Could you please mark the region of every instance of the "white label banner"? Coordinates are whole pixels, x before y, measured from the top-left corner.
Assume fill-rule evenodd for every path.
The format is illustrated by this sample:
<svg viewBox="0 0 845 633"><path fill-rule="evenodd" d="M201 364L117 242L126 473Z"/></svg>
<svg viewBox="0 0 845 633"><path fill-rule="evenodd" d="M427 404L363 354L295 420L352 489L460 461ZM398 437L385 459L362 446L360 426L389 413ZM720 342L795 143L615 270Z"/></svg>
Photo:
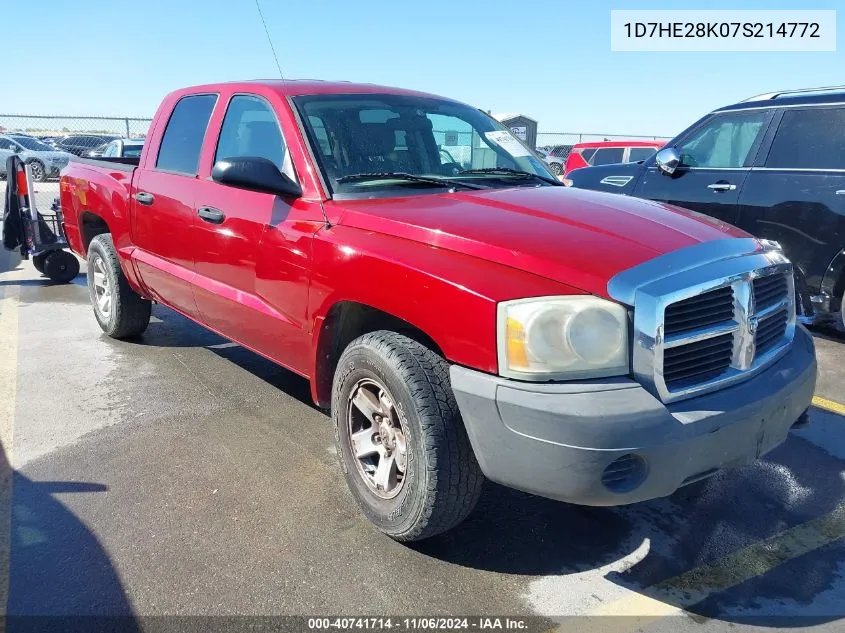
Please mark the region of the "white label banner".
<svg viewBox="0 0 845 633"><path fill-rule="evenodd" d="M718 51L741 52L779 51L836 51L836 10L611 10L611 51Z"/></svg>

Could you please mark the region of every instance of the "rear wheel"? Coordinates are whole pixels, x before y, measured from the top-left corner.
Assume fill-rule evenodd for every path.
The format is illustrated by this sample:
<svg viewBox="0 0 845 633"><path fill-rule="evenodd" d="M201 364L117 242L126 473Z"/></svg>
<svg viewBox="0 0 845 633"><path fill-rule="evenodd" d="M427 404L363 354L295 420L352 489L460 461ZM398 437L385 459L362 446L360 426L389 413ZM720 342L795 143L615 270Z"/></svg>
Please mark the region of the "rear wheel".
<svg viewBox="0 0 845 633"><path fill-rule="evenodd" d="M450 386L447 362L422 344L394 332L378 331L356 338L343 352L334 377L332 411L338 454L350 489L367 518L380 530L398 541L417 541L447 531L466 518L477 503L484 479L471 447Z"/></svg>
<svg viewBox="0 0 845 633"><path fill-rule="evenodd" d="M79 274L80 268L79 260L72 253L62 250L54 250L44 255L43 266L42 273L55 283L69 283ZM39 265L35 264L37 270Z"/></svg>
<svg viewBox="0 0 845 633"><path fill-rule="evenodd" d="M110 233L105 233L93 237L88 249L88 283L89 293L95 316L102 330L112 338L126 338L140 335L145 331L149 323L151 314L151 302L137 294L130 286L120 266Z"/></svg>

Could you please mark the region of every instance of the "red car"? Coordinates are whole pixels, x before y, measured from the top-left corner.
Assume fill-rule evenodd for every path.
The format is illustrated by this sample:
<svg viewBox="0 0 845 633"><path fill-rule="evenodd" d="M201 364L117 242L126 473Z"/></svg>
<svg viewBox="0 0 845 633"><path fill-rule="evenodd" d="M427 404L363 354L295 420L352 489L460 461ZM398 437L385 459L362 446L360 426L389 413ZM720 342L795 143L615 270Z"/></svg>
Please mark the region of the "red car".
<svg viewBox="0 0 845 633"><path fill-rule="evenodd" d="M150 321L152 301L164 305L308 379L315 403L331 412L338 456L353 497L376 527L397 540L413 541L441 533L467 517L478 498L485 478L538 495L588 505L616 505L665 496L726 466L748 463L780 444L810 405L817 375L812 340L795 319L792 267L774 243L761 242L726 224L666 204L564 187L508 129L476 108L433 95L355 83L259 81L204 85L167 95L153 121L140 159L73 160L62 175L60 190L67 235L74 251L87 259L88 288L95 318L107 336L140 337ZM763 291L769 319L745 309ZM755 352L756 331L765 335L765 351ZM300 450L296 436L278 450Z"/></svg>
<svg viewBox="0 0 845 633"><path fill-rule="evenodd" d="M665 145L664 141L643 141L623 140L621 141L609 141L578 143L573 146L565 164L564 175L575 169L597 165L634 162L645 160Z"/></svg>

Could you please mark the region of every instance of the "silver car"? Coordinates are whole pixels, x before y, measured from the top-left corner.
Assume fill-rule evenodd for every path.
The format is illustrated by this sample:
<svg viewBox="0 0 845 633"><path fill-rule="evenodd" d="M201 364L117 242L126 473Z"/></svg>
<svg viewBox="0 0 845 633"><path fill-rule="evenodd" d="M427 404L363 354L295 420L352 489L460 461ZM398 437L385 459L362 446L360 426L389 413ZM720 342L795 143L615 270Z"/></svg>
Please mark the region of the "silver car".
<svg viewBox="0 0 845 633"><path fill-rule="evenodd" d="M0 177L5 177L6 162L9 156L16 153L25 163L30 165L33 179L39 183L49 178L57 178L62 168L67 165L72 155L66 152L56 150L33 137L13 134L0 135Z"/></svg>

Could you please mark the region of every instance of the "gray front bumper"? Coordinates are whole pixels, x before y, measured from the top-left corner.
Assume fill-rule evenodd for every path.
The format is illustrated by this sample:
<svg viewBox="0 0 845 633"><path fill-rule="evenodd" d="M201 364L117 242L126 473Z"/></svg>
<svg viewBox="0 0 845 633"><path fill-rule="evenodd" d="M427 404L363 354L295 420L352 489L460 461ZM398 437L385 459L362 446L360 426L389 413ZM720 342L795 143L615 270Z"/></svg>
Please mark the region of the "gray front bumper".
<svg viewBox="0 0 845 633"><path fill-rule="evenodd" d="M810 405L816 382L816 363L812 337L800 326L790 349L781 359L751 379L716 392L666 405L631 379L621 378L584 381L579 383L542 384L518 382L455 366L450 369L452 386L476 456L486 477L498 483L542 496L585 505L621 505L669 495L680 487L722 468L749 463L783 442L793 424ZM640 457L645 468L629 490L612 491L601 481L606 468L618 458L628 455Z"/></svg>

